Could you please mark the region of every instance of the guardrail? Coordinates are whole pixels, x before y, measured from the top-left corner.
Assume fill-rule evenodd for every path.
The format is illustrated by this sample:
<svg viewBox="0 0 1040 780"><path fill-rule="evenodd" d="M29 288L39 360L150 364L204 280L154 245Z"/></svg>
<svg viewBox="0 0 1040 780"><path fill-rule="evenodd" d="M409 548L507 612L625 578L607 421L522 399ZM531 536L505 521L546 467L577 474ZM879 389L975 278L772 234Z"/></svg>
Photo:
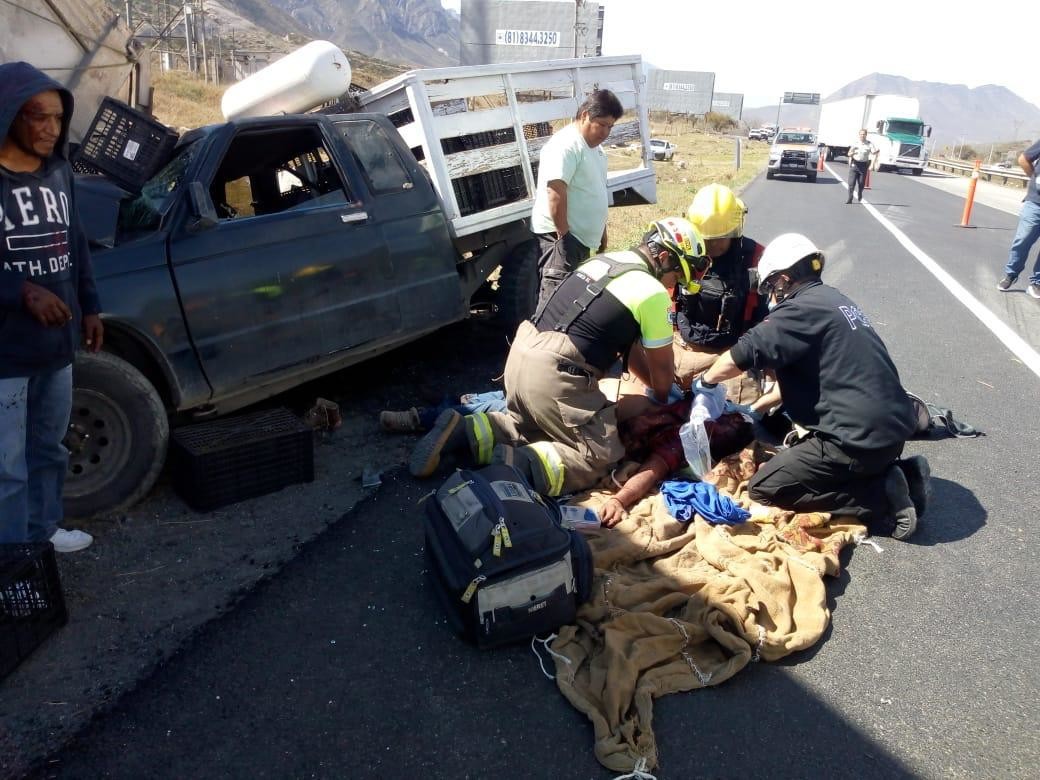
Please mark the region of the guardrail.
<svg viewBox="0 0 1040 780"><path fill-rule="evenodd" d="M1021 170L1000 168L993 166L981 166L979 176L987 181L1000 180L1003 185L1007 186L1013 182L1013 186L1027 186L1029 179ZM929 158L927 165L941 170L970 176L974 168L974 164L940 158Z"/></svg>

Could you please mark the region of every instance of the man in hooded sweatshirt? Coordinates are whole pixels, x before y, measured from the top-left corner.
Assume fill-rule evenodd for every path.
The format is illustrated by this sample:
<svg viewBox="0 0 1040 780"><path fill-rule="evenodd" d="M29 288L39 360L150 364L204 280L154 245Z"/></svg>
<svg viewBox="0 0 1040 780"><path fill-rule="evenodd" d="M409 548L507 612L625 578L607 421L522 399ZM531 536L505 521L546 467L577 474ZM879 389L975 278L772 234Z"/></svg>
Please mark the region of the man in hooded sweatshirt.
<svg viewBox="0 0 1040 780"><path fill-rule="evenodd" d="M51 541L58 552L73 552L90 546L93 537L82 531L61 529L63 484L69 455L62 442L68 428L72 399L72 361L81 337L89 350L96 352L102 347L103 329L99 316L100 306L92 273L87 240L77 218L71 169L65 153L73 107L72 93L27 62L0 64L0 381L0 544Z"/></svg>

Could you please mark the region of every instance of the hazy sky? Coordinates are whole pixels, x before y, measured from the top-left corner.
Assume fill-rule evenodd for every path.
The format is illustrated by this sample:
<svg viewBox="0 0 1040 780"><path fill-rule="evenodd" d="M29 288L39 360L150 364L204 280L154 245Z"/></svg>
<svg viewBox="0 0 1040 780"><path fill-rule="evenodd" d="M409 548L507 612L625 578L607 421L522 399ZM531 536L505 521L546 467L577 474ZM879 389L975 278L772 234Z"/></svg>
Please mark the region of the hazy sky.
<svg viewBox="0 0 1040 780"><path fill-rule="evenodd" d="M605 7L604 55L639 53L656 67L716 72L715 90L745 94L745 108L774 103L787 91L831 93L851 81L875 71L913 79L976 86L999 83L1040 108L1040 71L1035 19L1029 17L1026 0L991 0L968 4L939 0L873 3L826 0L817 3L752 0L600 0ZM443 6L458 8L459 0L442 0Z"/></svg>
<svg viewBox="0 0 1040 780"><path fill-rule="evenodd" d="M659 67L714 71L716 91L745 93L744 107L776 103L785 91L818 92L825 96L857 78L877 71L913 79L976 86L999 83L1040 107L1040 70L1037 66L1036 35L1027 31L1034 23L1025 18L1023 0L989 0L966 7L960 3L935 0L878 3L835 0L813 3L748 0L705 2L701 0L605 0L604 54L642 53L644 59Z"/></svg>

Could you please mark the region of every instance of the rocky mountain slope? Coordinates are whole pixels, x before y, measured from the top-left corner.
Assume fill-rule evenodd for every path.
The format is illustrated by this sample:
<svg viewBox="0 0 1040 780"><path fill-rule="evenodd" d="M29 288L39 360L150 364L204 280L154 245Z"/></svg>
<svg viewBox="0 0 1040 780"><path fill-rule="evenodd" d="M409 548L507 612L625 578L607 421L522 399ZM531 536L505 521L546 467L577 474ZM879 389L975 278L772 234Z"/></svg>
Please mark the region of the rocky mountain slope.
<svg viewBox="0 0 1040 780"><path fill-rule="evenodd" d="M459 17L443 8L438 0L270 0L268 5L290 17L297 28L301 28L313 37L330 40L345 49L349 49L382 59L414 66L429 67L457 65L459 50ZM256 4L256 0L220 0L231 7Z"/></svg>

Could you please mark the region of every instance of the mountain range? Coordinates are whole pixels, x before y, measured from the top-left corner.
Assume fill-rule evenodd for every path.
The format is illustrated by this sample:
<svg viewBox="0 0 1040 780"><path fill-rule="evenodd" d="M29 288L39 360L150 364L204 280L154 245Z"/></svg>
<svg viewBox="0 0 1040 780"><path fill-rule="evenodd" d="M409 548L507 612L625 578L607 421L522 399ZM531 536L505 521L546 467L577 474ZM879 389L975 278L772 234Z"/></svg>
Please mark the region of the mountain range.
<svg viewBox="0 0 1040 780"><path fill-rule="evenodd" d="M933 128L932 141L937 149L963 142L979 144L1028 140L1040 137L1040 109L1003 86L989 85L971 88L964 85L911 80L897 75L874 73L860 78L823 98L823 103L864 94L900 94L919 98L921 118ZM781 106L781 124L815 127L819 116L819 106L785 105ZM743 119L752 126L776 121L778 105L744 109Z"/></svg>

